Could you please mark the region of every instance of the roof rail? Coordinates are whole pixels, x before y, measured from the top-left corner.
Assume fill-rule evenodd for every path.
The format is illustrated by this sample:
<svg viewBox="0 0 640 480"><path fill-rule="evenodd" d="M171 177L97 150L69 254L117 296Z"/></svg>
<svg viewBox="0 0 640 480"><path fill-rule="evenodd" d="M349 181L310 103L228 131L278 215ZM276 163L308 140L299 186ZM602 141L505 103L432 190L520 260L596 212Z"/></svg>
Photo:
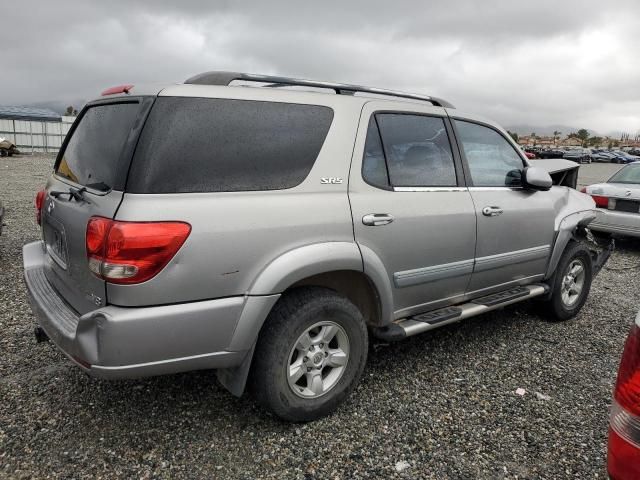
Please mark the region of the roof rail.
<svg viewBox="0 0 640 480"><path fill-rule="evenodd" d="M213 85L227 86L234 81L239 80L243 81L269 83L268 87L299 86L319 88L324 88L334 90L336 94L349 95L353 95L358 92L397 97L431 102L435 106L450 108L455 108L452 104L440 98L429 96L361 86L308 80L266 75L259 75L235 72L213 71L192 76L183 83L188 84Z"/></svg>

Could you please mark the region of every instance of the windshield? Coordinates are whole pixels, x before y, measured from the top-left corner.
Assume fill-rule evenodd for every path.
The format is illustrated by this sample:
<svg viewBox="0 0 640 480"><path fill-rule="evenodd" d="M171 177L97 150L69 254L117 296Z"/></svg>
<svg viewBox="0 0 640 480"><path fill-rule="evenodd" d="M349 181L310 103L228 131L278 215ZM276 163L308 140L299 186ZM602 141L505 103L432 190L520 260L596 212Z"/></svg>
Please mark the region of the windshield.
<svg viewBox="0 0 640 480"><path fill-rule="evenodd" d="M633 164L627 166L623 168L615 174L609 179L609 183L617 183L636 184L640 184L640 164Z"/></svg>

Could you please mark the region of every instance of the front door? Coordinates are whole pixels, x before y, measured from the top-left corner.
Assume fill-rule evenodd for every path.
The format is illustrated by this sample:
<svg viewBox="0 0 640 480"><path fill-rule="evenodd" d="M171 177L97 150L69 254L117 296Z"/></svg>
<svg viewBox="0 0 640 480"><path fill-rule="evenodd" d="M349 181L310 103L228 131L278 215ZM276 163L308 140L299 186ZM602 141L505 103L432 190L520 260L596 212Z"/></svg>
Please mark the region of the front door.
<svg viewBox="0 0 640 480"><path fill-rule="evenodd" d="M459 118L453 120L456 134L467 168L469 188L475 207L477 219L477 240L475 264L468 292L472 297L541 279L545 271L553 242L555 212L553 207L554 195L548 192L524 189L521 180L523 170L526 165L521 155L510 141L498 130L486 125Z"/></svg>
<svg viewBox="0 0 640 480"><path fill-rule="evenodd" d="M388 102L377 106L386 110L376 112L376 102L370 102L364 108L350 175L349 194L353 215L355 237L361 249L372 253L383 264L392 287L395 317L400 318L460 301L465 293L473 267L476 226L475 212L470 193L464 184L460 159L450 140L451 132L445 112L440 108L413 106L411 111L404 111L403 107L389 111ZM365 273L371 268L365 261Z"/></svg>

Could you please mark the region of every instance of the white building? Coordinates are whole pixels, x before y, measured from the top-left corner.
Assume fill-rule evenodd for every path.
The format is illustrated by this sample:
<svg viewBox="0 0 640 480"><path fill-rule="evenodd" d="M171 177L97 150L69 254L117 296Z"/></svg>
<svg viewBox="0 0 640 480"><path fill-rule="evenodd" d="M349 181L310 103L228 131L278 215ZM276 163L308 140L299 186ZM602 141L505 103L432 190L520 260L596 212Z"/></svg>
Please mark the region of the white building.
<svg viewBox="0 0 640 480"><path fill-rule="evenodd" d="M44 152L57 153L65 136L76 117L65 117L47 109L13 106L0 106L0 136L12 141L22 153Z"/></svg>

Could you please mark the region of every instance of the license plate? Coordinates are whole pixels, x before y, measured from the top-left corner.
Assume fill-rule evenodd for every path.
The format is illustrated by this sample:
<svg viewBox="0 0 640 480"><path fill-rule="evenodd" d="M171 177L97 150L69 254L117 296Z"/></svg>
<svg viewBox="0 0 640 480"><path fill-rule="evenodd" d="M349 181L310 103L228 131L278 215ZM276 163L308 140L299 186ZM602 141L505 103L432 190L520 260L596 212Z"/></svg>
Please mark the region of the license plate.
<svg viewBox="0 0 640 480"><path fill-rule="evenodd" d="M635 200L617 199L616 200L614 207L615 210L632 213L640 213L640 202Z"/></svg>
<svg viewBox="0 0 640 480"><path fill-rule="evenodd" d="M46 225L44 231L45 241L49 255L63 268L66 268L68 255L67 254L67 249L66 240L63 227L61 226L57 228L53 219L47 219Z"/></svg>

